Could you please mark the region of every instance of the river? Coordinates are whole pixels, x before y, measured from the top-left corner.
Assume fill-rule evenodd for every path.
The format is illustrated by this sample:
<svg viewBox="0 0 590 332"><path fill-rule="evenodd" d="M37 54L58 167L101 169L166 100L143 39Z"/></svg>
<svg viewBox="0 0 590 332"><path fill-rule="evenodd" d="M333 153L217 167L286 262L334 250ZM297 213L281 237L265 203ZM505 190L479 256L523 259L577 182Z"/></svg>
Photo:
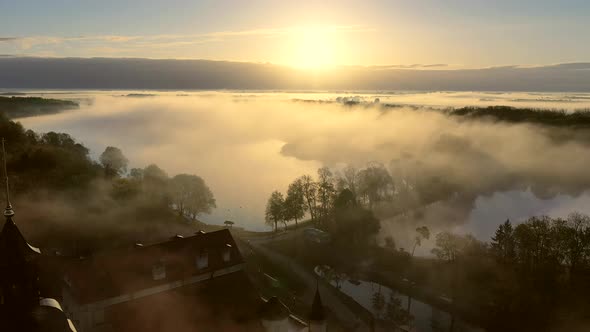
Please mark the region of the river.
<svg viewBox="0 0 590 332"><path fill-rule="evenodd" d="M373 282L358 280L352 280L342 276L338 281L332 280L330 283L372 313L376 319L385 320L387 316L387 307L389 303L395 302L400 305L399 310L407 310L408 304L410 297L404 294ZM411 326L411 331L422 332L482 332L486 330L476 327L460 319L455 318L453 323L453 318L449 313L422 302L411 298L410 313L412 317ZM315 267L316 275L324 276L320 267Z"/></svg>

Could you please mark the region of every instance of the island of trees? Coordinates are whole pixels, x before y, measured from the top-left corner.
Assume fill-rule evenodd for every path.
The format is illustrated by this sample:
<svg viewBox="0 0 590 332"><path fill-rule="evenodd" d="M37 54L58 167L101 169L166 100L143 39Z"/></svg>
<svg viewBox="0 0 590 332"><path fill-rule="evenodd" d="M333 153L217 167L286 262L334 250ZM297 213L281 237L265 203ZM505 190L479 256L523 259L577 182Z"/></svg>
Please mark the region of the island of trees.
<svg viewBox="0 0 590 332"><path fill-rule="evenodd" d="M37 97L21 97L11 96L13 97L0 96L0 112L10 119L42 115L53 114L61 112L66 110L77 109L79 108L79 104L75 102L67 100L50 99Z"/></svg>

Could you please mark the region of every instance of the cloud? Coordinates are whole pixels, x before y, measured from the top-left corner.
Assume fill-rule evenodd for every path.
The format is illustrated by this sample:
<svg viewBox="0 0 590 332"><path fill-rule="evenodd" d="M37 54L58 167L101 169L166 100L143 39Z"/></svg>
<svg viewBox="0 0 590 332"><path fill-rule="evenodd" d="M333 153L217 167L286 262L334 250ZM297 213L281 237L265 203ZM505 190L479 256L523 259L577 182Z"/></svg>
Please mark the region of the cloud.
<svg viewBox="0 0 590 332"><path fill-rule="evenodd" d="M360 25L326 25L322 26L316 26L312 27L300 26L296 26L281 28L253 29L249 30L216 32L202 35L200 36L223 37L246 36L260 35L265 36L272 36L306 32L311 30L316 31L333 33L340 32L372 32L376 29Z"/></svg>
<svg viewBox="0 0 590 332"><path fill-rule="evenodd" d="M392 65L376 66L371 66L368 68L374 68L383 70L384 69L410 69L431 68L436 68L447 67L450 65L446 64L413 64L407 65L400 64L396 65Z"/></svg>
<svg viewBox="0 0 590 332"><path fill-rule="evenodd" d="M450 65L446 64L428 64L426 65L422 65L423 68L430 68L443 67L447 67Z"/></svg>
<svg viewBox="0 0 590 332"><path fill-rule="evenodd" d="M148 35L117 35L63 36L29 36L20 38L8 37L0 38L0 42L16 41L20 51L29 50L35 47L53 47L67 43L73 43L80 53L89 44L93 45L100 44L91 49L95 50L105 50L118 48L122 50L129 49L143 49L173 47L194 45L224 41L230 38L243 38L259 36L268 37L291 35L305 32L310 29L324 33L333 33L369 32L375 29L359 25L324 25L312 27L296 26L273 28L252 29L229 31L221 31L197 34L170 34Z"/></svg>
<svg viewBox="0 0 590 332"><path fill-rule="evenodd" d="M590 81L590 71L585 64L567 64L525 68L514 66L497 68L455 69L439 66L416 64L405 66L341 66L326 70L317 75L304 71L277 65L223 61L125 58L47 58L5 58L0 61L0 86L8 88L17 87L21 88L132 89L242 89L353 90L357 89L368 90L489 91L589 91ZM88 49L106 53L110 56L127 56L116 44L88 43ZM132 46L140 49L149 45L153 49L166 49L166 45L199 42L167 39L164 41L152 41ZM28 50L27 54L46 54L53 57L59 55L49 50ZM31 47L37 40L25 40L21 42ZM55 43L64 41L49 39L42 42ZM148 65L151 71L143 70Z"/></svg>
<svg viewBox="0 0 590 332"><path fill-rule="evenodd" d="M590 70L590 63L568 63L564 64L560 64L549 66L545 66L545 68L552 69L559 69L580 70Z"/></svg>

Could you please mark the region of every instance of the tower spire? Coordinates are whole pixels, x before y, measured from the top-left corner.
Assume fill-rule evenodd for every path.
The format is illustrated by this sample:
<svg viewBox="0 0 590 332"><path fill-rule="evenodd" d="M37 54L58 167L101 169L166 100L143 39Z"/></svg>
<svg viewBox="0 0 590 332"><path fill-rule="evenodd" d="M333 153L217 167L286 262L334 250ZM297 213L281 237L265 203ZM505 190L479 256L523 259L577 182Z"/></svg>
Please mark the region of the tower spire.
<svg viewBox="0 0 590 332"><path fill-rule="evenodd" d="M319 281L320 280L316 279L316 290L312 305L311 311L309 317L310 321L324 321L326 317L325 314L319 290Z"/></svg>
<svg viewBox="0 0 590 332"><path fill-rule="evenodd" d="M5 185L6 207L4 211L4 216L8 219L14 216L14 212L11 205L10 201L9 186L8 180L7 165L5 147L5 140L6 139L2 138L2 146L3 162L5 178Z"/></svg>

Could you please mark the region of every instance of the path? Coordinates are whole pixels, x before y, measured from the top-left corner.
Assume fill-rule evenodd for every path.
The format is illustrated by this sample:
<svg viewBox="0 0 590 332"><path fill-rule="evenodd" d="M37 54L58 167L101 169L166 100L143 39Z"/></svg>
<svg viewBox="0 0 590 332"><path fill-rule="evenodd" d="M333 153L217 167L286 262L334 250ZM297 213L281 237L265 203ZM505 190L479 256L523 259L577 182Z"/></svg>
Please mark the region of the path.
<svg viewBox="0 0 590 332"><path fill-rule="evenodd" d="M296 275L306 284L306 291L303 295L303 300L307 303L312 303L316 287L318 284L323 304L327 307L346 328L347 331L370 331L369 327L344 303L340 299L334 292L336 291L333 287L322 283L317 283L317 277L314 273L310 272L287 256L263 246L262 243L268 242L269 239L250 240L249 243L255 251L264 256L275 264L283 266Z"/></svg>

